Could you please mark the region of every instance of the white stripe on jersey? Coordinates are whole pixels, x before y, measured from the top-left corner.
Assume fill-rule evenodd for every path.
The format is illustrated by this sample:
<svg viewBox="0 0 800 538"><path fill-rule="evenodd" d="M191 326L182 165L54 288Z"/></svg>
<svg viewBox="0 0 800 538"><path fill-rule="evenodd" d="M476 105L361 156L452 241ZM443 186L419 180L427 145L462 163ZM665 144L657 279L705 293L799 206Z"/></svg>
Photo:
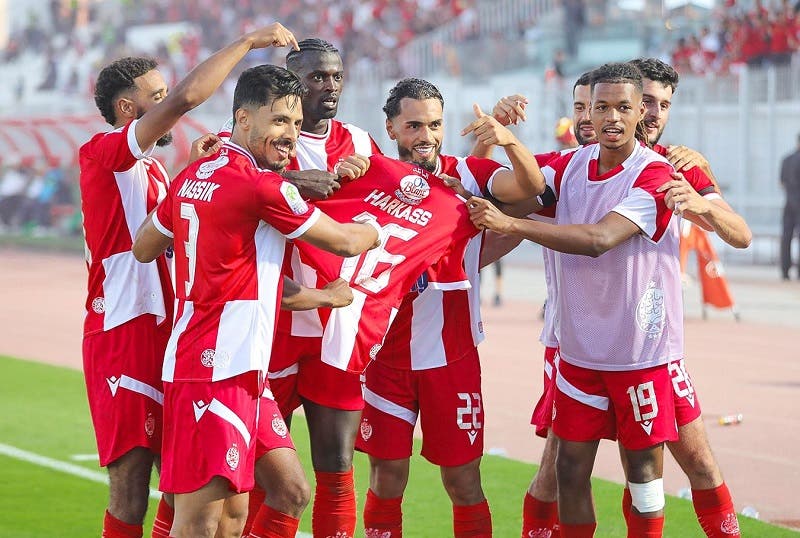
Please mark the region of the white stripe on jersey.
<svg viewBox="0 0 800 538"><path fill-rule="evenodd" d="M364 401L373 407L387 414L400 419L414 426L417 420L417 413L392 402L364 387L363 390Z"/></svg>
<svg viewBox="0 0 800 538"><path fill-rule="evenodd" d="M183 306L180 317L176 320L167 345L162 371L162 380L166 382L171 382L174 378L174 372L176 364L177 344L180 337L186 329L192 317L194 310L192 301L176 301L176 314L179 310L179 303Z"/></svg>
<svg viewBox="0 0 800 538"><path fill-rule="evenodd" d="M105 331L123 324L137 316L147 312L155 315L160 323L166 318L166 308L156 262L140 263L135 259L132 252L129 250L109 256L102 261L105 276L103 284L105 314L103 321Z"/></svg>
<svg viewBox="0 0 800 538"><path fill-rule="evenodd" d="M434 289L427 289L413 301L414 313L425 312L425 316L413 314L411 322L411 335L410 348L412 369L417 370L445 366L447 361L442 332L445 314L442 305L444 292Z"/></svg>
<svg viewBox="0 0 800 538"><path fill-rule="evenodd" d="M345 307L332 309L329 320L325 326L322 338L322 361L343 370L347 369L356 341L361 313L368 295L353 288L353 302ZM331 356L331 350L342 352Z"/></svg>
<svg viewBox="0 0 800 538"><path fill-rule="evenodd" d="M295 363L290 366L281 370L276 371L268 372L267 379L279 379L291 376L297 374L299 370L299 363Z"/></svg>
<svg viewBox="0 0 800 538"><path fill-rule="evenodd" d="M249 447L251 440L251 435L244 423L238 415L224 404L214 397L208 405L201 401L197 402L193 402L194 412L197 423L205 413L207 411L217 416L232 425L241 435L245 441L246 445Z"/></svg>
<svg viewBox="0 0 800 538"><path fill-rule="evenodd" d="M370 156L372 153L372 146L369 134L365 131L353 125L342 122L342 126L351 134L352 140L356 153L365 156Z"/></svg>

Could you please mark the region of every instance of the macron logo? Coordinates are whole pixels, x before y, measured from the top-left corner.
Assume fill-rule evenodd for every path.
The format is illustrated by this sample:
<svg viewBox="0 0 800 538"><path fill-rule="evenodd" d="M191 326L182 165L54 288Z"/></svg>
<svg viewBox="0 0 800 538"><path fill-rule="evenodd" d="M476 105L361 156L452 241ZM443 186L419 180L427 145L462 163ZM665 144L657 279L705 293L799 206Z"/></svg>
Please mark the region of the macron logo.
<svg viewBox="0 0 800 538"><path fill-rule="evenodd" d="M213 194L221 185L208 181L203 181L187 180L182 186L178 192L177 196L179 197L202 201L211 202Z"/></svg>

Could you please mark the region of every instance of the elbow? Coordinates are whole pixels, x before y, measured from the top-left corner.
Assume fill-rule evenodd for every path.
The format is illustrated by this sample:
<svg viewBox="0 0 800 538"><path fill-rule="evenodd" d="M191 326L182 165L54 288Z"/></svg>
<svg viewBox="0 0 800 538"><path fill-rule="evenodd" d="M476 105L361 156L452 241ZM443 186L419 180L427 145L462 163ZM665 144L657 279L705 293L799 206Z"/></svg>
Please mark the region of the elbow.
<svg viewBox="0 0 800 538"><path fill-rule="evenodd" d="M746 231L740 239L740 240L733 244L734 248L744 249L748 248L752 242L752 233L750 229L747 229Z"/></svg>
<svg viewBox="0 0 800 538"><path fill-rule="evenodd" d="M593 258L597 258L606 252L612 249L616 244L611 236L601 233L595 233L590 238L586 247L584 254Z"/></svg>
<svg viewBox="0 0 800 538"><path fill-rule="evenodd" d="M155 258L155 256L151 256L147 251L140 246L134 243L132 250L134 257L138 262L143 263L147 263L152 262Z"/></svg>
<svg viewBox="0 0 800 538"><path fill-rule="evenodd" d="M343 240L340 246L335 253L340 256L345 257L350 257L359 255L367 249L362 242L358 241L353 238L347 238Z"/></svg>

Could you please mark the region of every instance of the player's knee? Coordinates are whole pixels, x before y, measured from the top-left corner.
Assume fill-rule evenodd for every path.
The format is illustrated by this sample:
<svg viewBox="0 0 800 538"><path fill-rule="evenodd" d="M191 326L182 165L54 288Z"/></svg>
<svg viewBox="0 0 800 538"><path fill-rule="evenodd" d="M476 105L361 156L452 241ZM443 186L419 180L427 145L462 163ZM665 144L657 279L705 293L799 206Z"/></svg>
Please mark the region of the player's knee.
<svg viewBox="0 0 800 538"><path fill-rule="evenodd" d="M631 494L632 506L641 514L657 512L664 508L665 502L663 483L663 479L659 478L645 483L638 483L628 482L628 486Z"/></svg>
<svg viewBox="0 0 800 538"><path fill-rule="evenodd" d="M457 467L442 467L442 479L445 489L453 504L460 505L472 505L482 502L485 498L481 485L479 465L477 462L472 462L466 465Z"/></svg>
<svg viewBox="0 0 800 538"><path fill-rule="evenodd" d="M558 487L566 489L576 488L589 483L591 472L591 466L587 467L587 462L576 455L568 451L559 451L555 463L555 469Z"/></svg>

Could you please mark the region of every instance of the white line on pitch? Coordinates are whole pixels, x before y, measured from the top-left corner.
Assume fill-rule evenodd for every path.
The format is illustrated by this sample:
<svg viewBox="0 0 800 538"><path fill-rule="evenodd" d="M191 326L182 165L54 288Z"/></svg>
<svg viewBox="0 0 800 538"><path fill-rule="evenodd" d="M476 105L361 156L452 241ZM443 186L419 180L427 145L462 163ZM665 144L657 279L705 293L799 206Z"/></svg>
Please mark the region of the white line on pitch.
<svg viewBox="0 0 800 538"><path fill-rule="evenodd" d="M70 455L69 458L74 461L91 461L98 460L99 458L98 454L78 454Z"/></svg>
<svg viewBox="0 0 800 538"><path fill-rule="evenodd" d="M107 474L102 472L89 469L83 467L30 452L0 442L0 454L23 461L68 474L80 477L98 483L108 484L109 479ZM161 499L161 493L151 487L149 497L155 499ZM76 459L78 457L86 457L86 460L97 459L97 455L75 455L71 458ZM311 538L310 534L298 531L297 538Z"/></svg>

